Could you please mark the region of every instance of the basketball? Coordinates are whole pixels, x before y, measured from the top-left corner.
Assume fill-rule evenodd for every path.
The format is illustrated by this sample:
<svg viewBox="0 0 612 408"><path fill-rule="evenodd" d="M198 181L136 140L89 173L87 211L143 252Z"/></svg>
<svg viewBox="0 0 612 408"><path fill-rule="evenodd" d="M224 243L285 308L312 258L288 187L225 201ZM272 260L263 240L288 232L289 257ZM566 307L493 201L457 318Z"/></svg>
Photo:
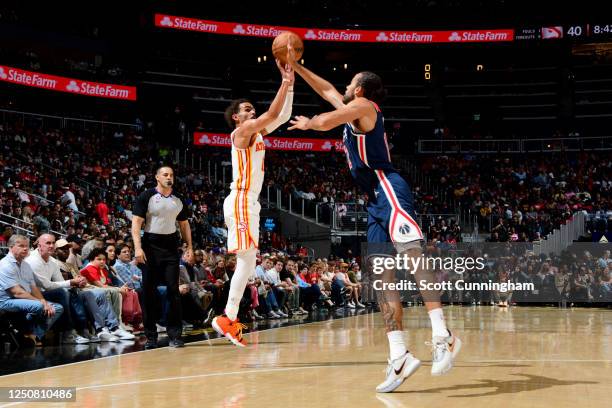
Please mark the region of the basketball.
<svg viewBox="0 0 612 408"><path fill-rule="evenodd" d="M302 39L296 34L290 31L285 31L275 37L272 46L272 52L275 58L279 59L283 65L287 63L286 59L287 53L287 44L291 43L295 51L296 55L296 60L299 60L302 56L304 50L303 43Z"/></svg>

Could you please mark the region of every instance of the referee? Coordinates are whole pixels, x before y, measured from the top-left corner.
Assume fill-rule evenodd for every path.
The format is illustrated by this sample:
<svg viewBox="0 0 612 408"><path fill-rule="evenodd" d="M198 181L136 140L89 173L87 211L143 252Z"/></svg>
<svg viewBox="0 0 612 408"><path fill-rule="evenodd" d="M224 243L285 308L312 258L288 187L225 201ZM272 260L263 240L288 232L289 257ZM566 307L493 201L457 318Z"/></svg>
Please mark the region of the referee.
<svg viewBox="0 0 612 408"><path fill-rule="evenodd" d="M191 232L188 220L189 211L184 201L173 192L174 176L172 167L164 166L157 169L156 173L157 187L146 190L139 195L134 206L131 231L135 249L135 257L143 275L142 281L144 300L144 323L147 340L144 349L152 349L158 347L156 323L161 314L160 302L158 300L157 286L166 284L169 307L167 317L167 332L169 339L169 346L175 348L184 346L181 336L182 332L182 316L179 283L180 239L177 234L176 222L178 222L182 238L187 243L187 252L192 252ZM145 231L141 242L141 230L144 222Z"/></svg>

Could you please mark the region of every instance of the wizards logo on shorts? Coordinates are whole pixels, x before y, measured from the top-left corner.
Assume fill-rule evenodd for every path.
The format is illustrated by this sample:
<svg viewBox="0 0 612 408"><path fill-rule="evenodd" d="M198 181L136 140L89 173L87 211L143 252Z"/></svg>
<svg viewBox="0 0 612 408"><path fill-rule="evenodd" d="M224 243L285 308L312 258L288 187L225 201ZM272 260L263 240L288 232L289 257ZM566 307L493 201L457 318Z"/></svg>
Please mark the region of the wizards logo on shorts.
<svg viewBox="0 0 612 408"><path fill-rule="evenodd" d="M247 230L247 224L244 222L240 222L238 228L239 230L243 232Z"/></svg>
<svg viewBox="0 0 612 408"><path fill-rule="evenodd" d="M405 235L406 235L410 234L411 230L411 228L407 223L403 223L405 224L400 225L398 231L399 229L400 234Z"/></svg>

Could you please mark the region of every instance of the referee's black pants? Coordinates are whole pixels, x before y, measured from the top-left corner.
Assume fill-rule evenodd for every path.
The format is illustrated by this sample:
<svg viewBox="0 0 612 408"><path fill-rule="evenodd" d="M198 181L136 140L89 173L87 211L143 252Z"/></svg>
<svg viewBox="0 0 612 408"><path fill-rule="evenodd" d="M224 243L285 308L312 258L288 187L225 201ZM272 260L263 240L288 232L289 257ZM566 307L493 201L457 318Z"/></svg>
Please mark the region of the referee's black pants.
<svg viewBox="0 0 612 408"><path fill-rule="evenodd" d="M179 289L179 265L180 257L178 249L179 241L176 234L162 235L145 233L141 244L147 260L145 264L139 264L143 276L142 280L144 303L143 315L144 319L145 333L148 339L157 339L156 323L160 318L162 311L162 306L157 290L157 286L167 286L167 300L169 304L167 315L167 334L170 339L180 338L182 333L182 310Z"/></svg>

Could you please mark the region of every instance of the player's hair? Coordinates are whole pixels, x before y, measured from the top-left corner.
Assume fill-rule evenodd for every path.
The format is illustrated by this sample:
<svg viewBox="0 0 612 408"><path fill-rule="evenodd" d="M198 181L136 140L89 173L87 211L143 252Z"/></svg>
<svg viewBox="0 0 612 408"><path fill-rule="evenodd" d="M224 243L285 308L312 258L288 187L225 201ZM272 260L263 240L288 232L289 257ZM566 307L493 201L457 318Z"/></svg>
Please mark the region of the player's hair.
<svg viewBox="0 0 612 408"><path fill-rule="evenodd" d="M357 82L357 86L361 86L364 91L364 97L377 103L381 103L385 99L387 95L387 91L383 86L382 79L376 74L372 72L368 71L361 71L359 75Z"/></svg>
<svg viewBox="0 0 612 408"><path fill-rule="evenodd" d="M224 115L225 119L227 123L231 129L234 129L236 126L234 119L233 120L232 115L238 113L240 108L240 104L241 104L246 102L251 103L248 99L242 98L241 99L237 99L232 101L230 105L226 108Z"/></svg>

